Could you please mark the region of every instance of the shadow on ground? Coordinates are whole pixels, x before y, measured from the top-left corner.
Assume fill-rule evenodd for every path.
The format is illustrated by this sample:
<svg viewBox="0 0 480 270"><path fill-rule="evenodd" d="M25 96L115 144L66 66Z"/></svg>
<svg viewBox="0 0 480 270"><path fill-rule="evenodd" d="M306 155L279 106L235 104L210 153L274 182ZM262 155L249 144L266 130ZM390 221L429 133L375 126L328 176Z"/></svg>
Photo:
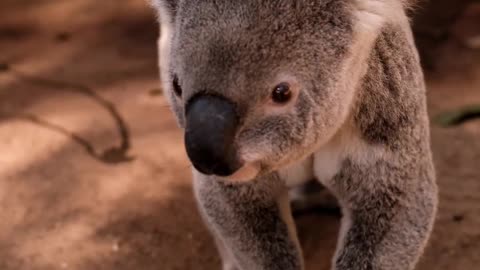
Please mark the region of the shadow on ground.
<svg viewBox="0 0 480 270"><path fill-rule="evenodd" d="M184 153L181 133L177 128L158 85L156 46L157 29L153 14L142 0L106 1L81 0L55 1L3 0L0 6L0 144L0 270L99 269L103 270L142 269L219 269L220 263L212 241L201 221L194 202L190 180L190 168ZM418 269L475 269L479 263L480 223L478 212L480 193L478 162L480 158L480 121L472 121L453 128L432 127L432 142L441 192L441 205L434 235ZM480 52L467 51L454 41L445 46L444 68L429 76L429 103L432 117L443 111L480 101ZM316 212L301 215L296 219L308 269L328 269L335 247L340 217L326 213Z"/></svg>

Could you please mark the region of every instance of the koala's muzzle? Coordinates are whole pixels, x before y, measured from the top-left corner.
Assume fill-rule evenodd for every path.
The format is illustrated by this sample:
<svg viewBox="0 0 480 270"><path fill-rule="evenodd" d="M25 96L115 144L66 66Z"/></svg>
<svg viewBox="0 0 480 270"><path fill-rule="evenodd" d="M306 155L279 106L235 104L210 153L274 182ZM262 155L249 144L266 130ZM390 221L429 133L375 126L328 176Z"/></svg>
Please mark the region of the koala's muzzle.
<svg viewBox="0 0 480 270"><path fill-rule="evenodd" d="M208 175L229 176L236 172L241 166L236 156L234 140L238 124L238 118L234 104L226 99L222 97L206 95L201 95L193 98L188 104L186 108L186 120L185 143L188 156L194 167L199 171Z"/></svg>

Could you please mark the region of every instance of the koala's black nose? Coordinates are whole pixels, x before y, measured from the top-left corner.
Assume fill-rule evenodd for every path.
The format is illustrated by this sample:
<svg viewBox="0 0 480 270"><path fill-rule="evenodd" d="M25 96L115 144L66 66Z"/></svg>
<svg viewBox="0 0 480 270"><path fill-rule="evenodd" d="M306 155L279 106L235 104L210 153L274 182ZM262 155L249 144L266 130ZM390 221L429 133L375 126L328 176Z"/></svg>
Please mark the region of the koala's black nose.
<svg viewBox="0 0 480 270"><path fill-rule="evenodd" d="M237 158L234 144L234 140L238 123L238 117L233 103L222 97L206 95L201 95L193 98L188 104L186 110L186 121L185 142L187 153L191 162L198 171L209 175L214 174L220 176L229 176L238 170L241 166Z"/></svg>

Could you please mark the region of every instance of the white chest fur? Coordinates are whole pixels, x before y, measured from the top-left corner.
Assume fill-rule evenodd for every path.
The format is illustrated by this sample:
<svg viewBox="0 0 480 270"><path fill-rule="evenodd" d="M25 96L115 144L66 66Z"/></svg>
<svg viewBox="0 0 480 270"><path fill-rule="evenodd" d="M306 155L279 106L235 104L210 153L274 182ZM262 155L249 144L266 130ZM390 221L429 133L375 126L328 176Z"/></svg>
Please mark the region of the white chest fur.
<svg viewBox="0 0 480 270"><path fill-rule="evenodd" d="M313 163L314 161L312 155L310 157L292 164L285 168L279 170L280 177L285 181L287 186L291 188L302 184L315 178L313 171Z"/></svg>
<svg viewBox="0 0 480 270"><path fill-rule="evenodd" d="M340 170L343 157L341 148L328 145L323 147L318 151L304 160L297 162L279 171L280 175L286 183L288 187L294 187L303 184L308 181L315 179L321 182L322 184L327 185L328 181L334 177L338 172Z"/></svg>
<svg viewBox="0 0 480 270"><path fill-rule="evenodd" d="M345 153L339 145L330 145L330 144L323 147L318 151L314 155L313 169L314 173L316 179L324 185L328 187L328 182L340 171L342 162L345 157Z"/></svg>
<svg viewBox="0 0 480 270"><path fill-rule="evenodd" d="M315 179L324 185L328 187L332 178L341 170L343 161L348 158L357 163L365 165L376 161L386 154L383 148L369 145L364 141L356 136L352 136L352 133L345 136L338 137L326 144L320 147L317 151L307 158L301 161L295 163L279 171L280 175L286 182L288 187L294 187L302 184L310 180Z"/></svg>

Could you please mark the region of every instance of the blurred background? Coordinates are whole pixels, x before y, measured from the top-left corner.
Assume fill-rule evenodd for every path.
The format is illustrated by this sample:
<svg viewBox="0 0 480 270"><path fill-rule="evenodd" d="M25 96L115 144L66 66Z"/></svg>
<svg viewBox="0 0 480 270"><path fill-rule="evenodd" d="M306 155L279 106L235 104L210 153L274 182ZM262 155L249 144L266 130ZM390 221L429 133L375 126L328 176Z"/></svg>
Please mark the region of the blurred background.
<svg viewBox="0 0 480 270"><path fill-rule="evenodd" d="M198 215L191 189L190 170L182 144L182 136L173 119L159 85L157 66L156 39L159 31L153 12L143 0L0 0L0 270L45 270L68 269L82 270L181 269L220 269L220 262L213 243ZM479 269L480 261L480 117L480 54L480 1L424 0L413 14L413 24L427 78L430 114L432 121L432 143L440 188L441 204L433 236L418 268L424 270ZM314 212L298 215L296 219L308 269L327 270L334 250L340 217L336 213Z"/></svg>

